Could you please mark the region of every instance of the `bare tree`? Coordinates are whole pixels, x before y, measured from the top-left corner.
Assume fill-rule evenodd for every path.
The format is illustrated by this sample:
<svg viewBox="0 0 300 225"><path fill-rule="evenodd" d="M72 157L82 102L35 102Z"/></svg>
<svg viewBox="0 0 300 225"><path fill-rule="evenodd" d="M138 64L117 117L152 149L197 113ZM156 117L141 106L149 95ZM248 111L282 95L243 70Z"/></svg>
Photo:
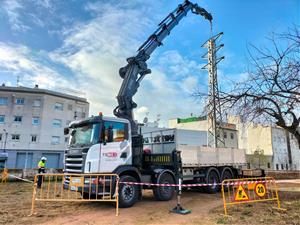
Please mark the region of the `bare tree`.
<svg viewBox="0 0 300 225"><path fill-rule="evenodd" d="M256 121L272 123L286 130L295 136L300 147L300 83L300 30L296 27L284 34L278 35L273 34L269 39L271 48L262 47L258 47L251 45L248 50L252 64L248 73L248 77L245 81L235 84L231 91L227 92L220 92L220 99L222 107L231 113L235 113L241 115L249 121Z"/></svg>

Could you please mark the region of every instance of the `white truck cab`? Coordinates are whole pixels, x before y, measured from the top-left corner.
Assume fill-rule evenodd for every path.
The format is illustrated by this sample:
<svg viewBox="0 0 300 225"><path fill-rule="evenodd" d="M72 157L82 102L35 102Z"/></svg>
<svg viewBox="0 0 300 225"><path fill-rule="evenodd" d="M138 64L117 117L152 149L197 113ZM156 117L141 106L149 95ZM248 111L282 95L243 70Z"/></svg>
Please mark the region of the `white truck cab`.
<svg viewBox="0 0 300 225"><path fill-rule="evenodd" d="M132 165L132 153L131 132L129 120L119 118L98 116L100 117L92 117L88 120L76 121L72 122L69 127L70 131L70 141L68 150L65 157L65 172L70 173L108 173L114 171L118 166L125 165Z"/></svg>

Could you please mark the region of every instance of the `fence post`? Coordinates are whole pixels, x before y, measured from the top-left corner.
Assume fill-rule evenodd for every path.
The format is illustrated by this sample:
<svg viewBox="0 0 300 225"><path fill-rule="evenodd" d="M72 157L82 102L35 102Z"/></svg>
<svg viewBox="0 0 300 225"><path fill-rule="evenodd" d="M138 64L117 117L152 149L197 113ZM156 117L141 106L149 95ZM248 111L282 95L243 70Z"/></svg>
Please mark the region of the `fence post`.
<svg viewBox="0 0 300 225"><path fill-rule="evenodd" d="M224 211L224 213L227 217L227 211L226 202L225 195L224 186L224 182L223 180L221 189L222 193L223 201Z"/></svg>
<svg viewBox="0 0 300 225"><path fill-rule="evenodd" d="M116 182L116 192L115 190L116 196L115 195L116 199L116 216L120 215L119 214L119 193L118 195L119 189L119 178L117 175Z"/></svg>
<svg viewBox="0 0 300 225"><path fill-rule="evenodd" d="M37 175L35 175L34 179L33 188L32 201L31 212L29 216L32 216L34 214L35 204L36 195L37 181Z"/></svg>
<svg viewBox="0 0 300 225"><path fill-rule="evenodd" d="M275 191L276 195L278 208L281 209L280 200L279 201L278 191L275 179L273 178L272 177L272 182L274 182Z"/></svg>

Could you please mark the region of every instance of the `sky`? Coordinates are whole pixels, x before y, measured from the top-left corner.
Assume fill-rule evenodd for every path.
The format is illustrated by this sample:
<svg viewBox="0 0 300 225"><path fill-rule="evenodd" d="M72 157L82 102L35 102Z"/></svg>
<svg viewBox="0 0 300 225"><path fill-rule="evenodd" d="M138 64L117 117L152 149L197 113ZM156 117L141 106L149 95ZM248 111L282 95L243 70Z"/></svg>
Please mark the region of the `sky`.
<svg viewBox="0 0 300 225"><path fill-rule="evenodd" d="M147 0L64 0L0 0L0 82L10 86L20 85L33 88L36 83L42 88L66 92L80 96L85 96L90 103L90 115L95 115L102 111L104 115L112 115L112 111L117 105L116 97L122 81L118 72L121 67L126 65L126 58L137 55L137 48L157 29L157 24L180 4L181 0ZM140 121L147 115L151 121L157 119L159 113L161 125L166 126L168 118L187 117L192 114L200 116L204 105L190 96L196 89L204 93L208 93L208 74L206 70L201 69L207 62L200 57L207 51L200 46L211 36L210 24L200 16L189 13L178 25L156 50L148 61L148 66L153 72L145 77L134 99L138 106L135 112L135 117ZM268 47L269 43L265 38L273 32L278 33L286 32L288 28L300 24L300 0L228 0L224 1L216 0L193 0L213 15L213 34L225 32L219 43L224 43L224 48L218 52L219 56L225 56L225 60L218 64L218 76L220 89L226 90L227 86L237 81L245 79L250 62L247 53L247 46L251 44Z"/></svg>

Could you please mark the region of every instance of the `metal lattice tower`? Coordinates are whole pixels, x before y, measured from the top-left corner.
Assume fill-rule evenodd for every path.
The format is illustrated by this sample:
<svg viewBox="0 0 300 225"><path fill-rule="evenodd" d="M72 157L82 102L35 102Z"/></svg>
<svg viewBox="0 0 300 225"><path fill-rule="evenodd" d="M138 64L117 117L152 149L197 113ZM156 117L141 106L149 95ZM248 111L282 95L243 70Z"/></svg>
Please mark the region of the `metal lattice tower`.
<svg viewBox="0 0 300 225"><path fill-rule="evenodd" d="M208 49L208 52L201 57L208 60L208 64L201 69L207 69L209 76L209 87L208 100L206 108L207 118L208 124L207 145L215 148L220 147L224 147L225 145L224 136L222 126L223 125L219 94L217 74L217 65L220 61L224 59L224 56L217 58L217 51L225 45L221 44L217 46L216 42L219 37L224 33L222 32L208 39L202 46Z"/></svg>

